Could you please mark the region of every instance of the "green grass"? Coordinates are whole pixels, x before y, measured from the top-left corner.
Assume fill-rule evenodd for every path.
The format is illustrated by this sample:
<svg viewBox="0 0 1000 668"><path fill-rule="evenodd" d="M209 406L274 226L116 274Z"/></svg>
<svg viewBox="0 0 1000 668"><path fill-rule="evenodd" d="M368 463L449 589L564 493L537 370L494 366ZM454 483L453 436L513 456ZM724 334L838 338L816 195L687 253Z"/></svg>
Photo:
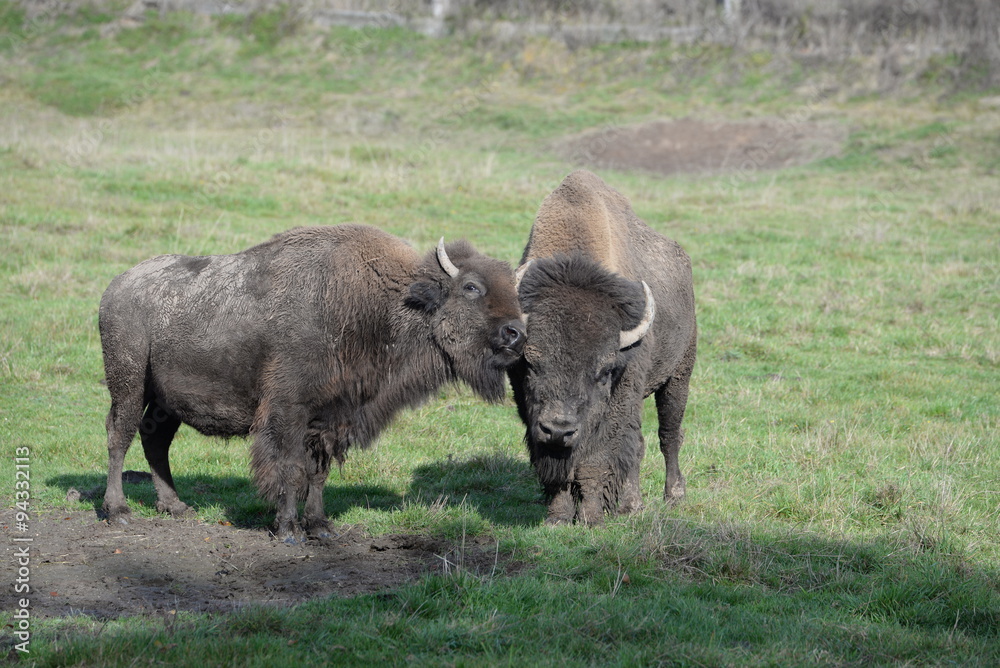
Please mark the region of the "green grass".
<svg viewBox="0 0 1000 668"><path fill-rule="evenodd" d="M94 505L65 502L66 488L100 485L106 471L104 418L108 403L96 326L97 303L111 277L153 254L235 252L294 225L360 222L377 225L426 249L440 236L467 237L491 255L516 262L541 199L574 167L551 154L552 141L582 130L677 116L725 118L808 116L843 123L851 133L840 156L786 172L664 178L638 173L601 171L652 227L678 240L693 258L700 336L682 456L689 498L671 509L658 501L664 479L652 403L645 407L644 513L597 528L542 529L543 510L512 404L486 406L462 388L445 388L431 403L401 415L372 451L355 451L326 487L326 512L375 534L405 530L449 537L492 535L525 566L513 577L450 571L382 595L314 601L292 609L99 621L80 617L35 622L31 657L38 665L123 664L137 657L174 664L367 663L705 665L1000 664L1000 269L999 113L973 97L947 98L931 79L909 84L889 99L864 89L865 64L804 67L777 56L665 44L568 49L540 38L506 43L458 37L437 41L397 30L313 32L283 11L236 20L151 15L144 27L101 38L99 12L30 25L10 3L0 3L0 245L0 446L9 458L17 445L31 447L33 510L84 510ZM273 516L248 483L246 442L210 440L182 427L172 453L180 494L205 519L262 529ZM135 513L148 516L155 499L146 485L125 488ZM13 504L13 466L0 469L0 497ZM145 469L141 448L132 448L125 468ZM821 84L834 90L819 102L802 88Z"/></svg>

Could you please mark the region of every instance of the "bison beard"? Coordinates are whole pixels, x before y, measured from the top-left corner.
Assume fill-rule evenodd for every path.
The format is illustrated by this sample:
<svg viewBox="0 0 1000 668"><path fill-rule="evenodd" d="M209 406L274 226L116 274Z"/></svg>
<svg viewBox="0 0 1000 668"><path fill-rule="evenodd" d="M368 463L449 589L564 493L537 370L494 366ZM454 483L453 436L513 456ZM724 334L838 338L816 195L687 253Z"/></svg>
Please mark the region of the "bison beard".
<svg viewBox="0 0 1000 668"><path fill-rule="evenodd" d="M108 417L109 478L103 510L110 519L122 519L129 512L120 483L124 456L137 429L156 485L159 510L179 514L189 509L177 496L168 461L170 442L182 422L208 435L253 435L250 466L261 493L277 503L277 536L288 541L297 540L297 501L305 499L301 525L309 534L324 536L328 530L321 494L333 460L342 465L349 447L369 445L400 409L420 402L444 383L462 379L487 400L501 399L505 388L504 369L519 356L525 337L510 267L458 241L421 257L402 241L372 227L343 226L295 229L235 255L202 257L164 256L144 262L113 280L102 299L99 319L107 380L112 402Z"/></svg>

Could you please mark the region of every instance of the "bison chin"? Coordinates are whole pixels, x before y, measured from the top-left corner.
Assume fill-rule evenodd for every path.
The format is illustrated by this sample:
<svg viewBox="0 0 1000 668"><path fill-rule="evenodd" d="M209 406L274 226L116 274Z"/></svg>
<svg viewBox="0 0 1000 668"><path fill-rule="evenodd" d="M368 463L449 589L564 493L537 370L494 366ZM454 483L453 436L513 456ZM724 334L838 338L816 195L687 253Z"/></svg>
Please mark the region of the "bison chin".
<svg viewBox="0 0 1000 668"><path fill-rule="evenodd" d="M477 342L448 335L453 334L454 330L450 323L439 330L446 335L439 337L442 351L449 364L451 377L468 383L474 392L487 401L496 403L504 399L507 393L507 383L506 370L521 358L526 337L523 323L518 319L506 321L495 327L493 334L484 341Z"/></svg>
<svg viewBox="0 0 1000 668"><path fill-rule="evenodd" d="M452 358L452 368L455 376L469 385L475 393L487 401L494 403L499 402L505 398L507 390L505 370L518 358L516 354L508 349L503 351L492 351L486 350L478 360L469 364L463 364L463 359L456 360Z"/></svg>

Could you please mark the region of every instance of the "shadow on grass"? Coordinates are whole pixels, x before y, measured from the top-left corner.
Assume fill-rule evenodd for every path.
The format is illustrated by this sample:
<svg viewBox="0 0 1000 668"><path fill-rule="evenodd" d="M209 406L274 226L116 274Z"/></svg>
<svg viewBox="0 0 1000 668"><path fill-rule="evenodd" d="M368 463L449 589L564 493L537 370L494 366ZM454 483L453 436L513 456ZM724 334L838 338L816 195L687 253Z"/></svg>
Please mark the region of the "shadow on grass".
<svg viewBox="0 0 1000 668"><path fill-rule="evenodd" d="M487 454L463 459L448 459L425 464L415 469L407 499L408 503L461 505L467 504L492 523L510 526L535 526L543 521L546 513L535 474L527 462L504 455ZM226 520L241 528L268 528L274 520L274 505L261 497L249 477L196 475L174 476L180 499L197 510L213 507L221 508ZM329 519L334 521L355 507L390 511L403 508L403 498L394 491L378 485L346 484L337 481L334 472L324 490L324 507ZM66 492L75 488L80 494L80 500L91 505L97 515L101 517L106 481L102 475L88 474L58 474L45 482ZM157 499L152 481L146 472L125 471L123 486L126 497L131 503L155 509Z"/></svg>
<svg viewBox="0 0 1000 668"><path fill-rule="evenodd" d="M270 527L274 519L275 506L260 496L256 488L248 477L195 475L181 475L174 478L180 499L197 510L213 507L221 508L226 520L241 528L265 529ZM352 508L360 506L382 510L393 510L402 507L402 496L384 487L375 485L352 485L328 482L324 490L324 507L330 520L334 521ZM102 507L106 485L106 477L94 474L65 474L48 478L45 483L68 492L73 488L80 493L80 501L91 505L98 516L103 516ZM123 487L126 498L132 503L155 509L157 498L151 478L144 472L126 471L123 477Z"/></svg>
<svg viewBox="0 0 1000 668"><path fill-rule="evenodd" d="M536 526L544 520L547 509L542 502L539 484L528 462L504 455L489 454L473 456L467 459L450 459L437 461L417 467L414 471L409 494L424 503L467 504L493 523L511 526Z"/></svg>

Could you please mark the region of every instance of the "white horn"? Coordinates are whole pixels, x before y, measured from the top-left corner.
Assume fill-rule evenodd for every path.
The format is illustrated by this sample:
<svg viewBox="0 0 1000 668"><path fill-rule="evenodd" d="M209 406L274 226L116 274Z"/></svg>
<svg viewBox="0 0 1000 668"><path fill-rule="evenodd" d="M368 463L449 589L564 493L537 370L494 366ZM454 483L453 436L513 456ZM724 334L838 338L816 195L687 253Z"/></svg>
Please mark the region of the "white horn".
<svg viewBox="0 0 1000 668"><path fill-rule="evenodd" d="M458 268L452 263L447 254L444 243L444 237L441 237L437 246L437 259L442 269L450 276L454 278L458 276L460 272Z"/></svg>
<svg viewBox="0 0 1000 668"><path fill-rule="evenodd" d="M655 317L655 302L651 291L648 285L644 282L642 282L645 294L645 310L641 322L632 330L620 332L620 349L624 349L633 345L641 339L648 331Z"/></svg>
<svg viewBox="0 0 1000 668"><path fill-rule="evenodd" d="M518 268L515 273L515 292L518 292L521 281L527 272L534 260L528 260L528 261L519 267Z"/></svg>

